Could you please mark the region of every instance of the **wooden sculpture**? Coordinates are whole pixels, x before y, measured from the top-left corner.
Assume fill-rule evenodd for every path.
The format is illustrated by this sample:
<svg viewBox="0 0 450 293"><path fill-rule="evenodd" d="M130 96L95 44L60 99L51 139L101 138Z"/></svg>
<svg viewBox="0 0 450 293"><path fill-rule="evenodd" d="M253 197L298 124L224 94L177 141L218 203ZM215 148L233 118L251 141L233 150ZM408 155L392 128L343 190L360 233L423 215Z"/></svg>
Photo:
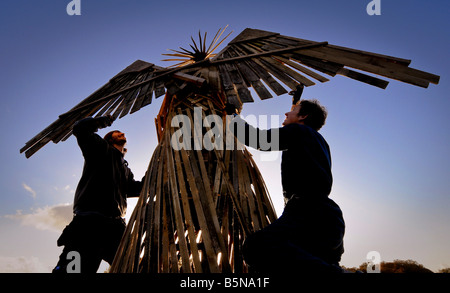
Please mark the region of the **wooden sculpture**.
<svg viewBox="0 0 450 293"><path fill-rule="evenodd" d="M331 45L326 42L317 42L285 36L271 32L247 28L216 54L212 53L221 42L220 38L224 30L219 30L210 46L206 49L206 36L200 38L199 46L194 42L191 52L183 48L173 54L166 54L182 62L172 67L166 68L138 60L118 74L102 87L69 111L59 116L57 120L28 142L21 150L28 158L50 141L57 143L70 137L73 124L80 119L90 116L99 116L111 114L116 119L137 111L152 102L153 94L156 98L165 95L156 123L159 144L154 151L144 181L144 186L110 270L112 272L246 272L247 268L241 254L242 243L247 235L271 223L276 217L267 189L255 163L247 150L233 139L233 147L206 149L174 147L174 134L181 123L202 123L204 117L214 117L215 123L223 128L222 135L211 137L210 125L200 125L201 133L192 133L193 144L200 137L217 141L225 140L227 130L224 109L225 103L231 103L240 108L246 103L254 101L249 88L251 87L262 100L289 93L286 88L294 91L300 86L313 86L315 81L324 82L330 80L322 74L329 76L342 75L384 89L389 83L380 76L422 87L439 83L439 76L411 68L409 60ZM181 116L189 120L178 121Z"/></svg>

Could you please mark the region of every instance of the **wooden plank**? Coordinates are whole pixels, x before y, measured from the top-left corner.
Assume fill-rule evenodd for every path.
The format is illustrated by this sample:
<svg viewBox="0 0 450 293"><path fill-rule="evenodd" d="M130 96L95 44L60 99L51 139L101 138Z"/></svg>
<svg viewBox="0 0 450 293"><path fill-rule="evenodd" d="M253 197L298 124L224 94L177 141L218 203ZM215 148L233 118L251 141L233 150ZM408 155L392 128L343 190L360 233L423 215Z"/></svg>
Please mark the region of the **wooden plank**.
<svg viewBox="0 0 450 293"><path fill-rule="evenodd" d="M390 56L371 52L354 49L346 47L339 46L328 44L328 47L333 48L351 53L361 54L363 55L372 56L377 58L381 58L393 63L402 64L408 66L411 62L411 60L407 59ZM306 40L303 39L286 36L280 36L277 40L277 41L282 42L283 38L285 40L290 40L295 42L306 43L314 43L314 41Z"/></svg>
<svg viewBox="0 0 450 293"><path fill-rule="evenodd" d="M267 216L272 223L277 217L266 186L257 165L254 161L249 151L245 147L244 153L248 161L251 164L252 168L250 168L250 173L252 180L255 184L254 185L255 193L258 198L258 202L260 210L267 211ZM264 226L268 224L265 218ZM266 207L265 209L262 207L263 203Z"/></svg>
<svg viewBox="0 0 450 293"><path fill-rule="evenodd" d="M337 73L344 65L319 59L293 53L286 56L288 56L296 61L306 65L314 69L327 74L334 77Z"/></svg>
<svg viewBox="0 0 450 293"><path fill-rule="evenodd" d="M155 251L154 241L156 233L155 228L156 203L153 198L157 195L157 181L155 182L158 178L159 167L159 163L158 163L162 149L161 144L158 144L153 154L152 158L151 167L152 165L151 171L148 173L149 179L147 179L152 181L149 184L148 193L146 193L146 220L147 220L146 231L147 242L145 247L147 256L147 261L144 265L146 266L148 272L157 272L156 268L154 268L155 262L151 263L150 261L153 251Z"/></svg>
<svg viewBox="0 0 450 293"><path fill-rule="evenodd" d="M257 209L255 203L253 191L252 191L250 186L252 181L250 180L248 167L241 151L236 151L238 155L238 161L237 163L239 167L238 170L239 176L238 176L240 184L239 182L240 193L245 195L248 206L248 213L247 217L249 221L251 221L254 231L257 231L261 229L260 220L258 216Z"/></svg>
<svg viewBox="0 0 450 293"><path fill-rule="evenodd" d="M260 77L249 67L245 61L241 62L237 62L236 64L239 71L244 78L244 79L248 81L258 95L262 100L271 98L273 97L270 93L260 81ZM230 47L229 53L230 51L230 56L233 57L238 56L238 52L237 52L231 48Z"/></svg>
<svg viewBox="0 0 450 293"><path fill-rule="evenodd" d="M247 60L245 61L249 67L253 69L255 72L278 96L282 95L287 93L286 89L282 86L270 75L268 69L263 66L262 66L260 62L255 62L258 60L254 59L256 60ZM237 50L241 50L242 51L246 50L252 52L256 52L256 50L250 46L247 46L242 44L241 47L236 47Z"/></svg>
<svg viewBox="0 0 450 293"><path fill-rule="evenodd" d="M313 50L307 49L296 52L296 53L307 56L323 59L342 64L346 66L380 75L422 87L428 87L429 82L432 81L436 82L436 76L401 65L389 62L383 61L383 59L372 56L366 56L334 48L326 47L320 47Z"/></svg>
<svg viewBox="0 0 450 293"><path fill-rule="evenodd" d="M196 151L200 173L201 179L204 185L204 192L200 193L204 209L208 211L205 215L211 216L208 222L212 225L210 232L214 232L212 235L212 239L216 239L217 243L215 244L220 251L222 253L222 257L228 258L228 254L226 248L224 240L221 236L220 227L213 199L212 188L209 179L205 164L203 158L202 151L198 150ZM207 99L208 106L213 115L217 116L214 110L214 107L211 101ZM224 263L222 268L222 272L226 272L230 270L228 263ZM189 110L187 110L188 116L192 122L192 117ZM207 130L206 134L207 136L212 133L209 132L210 128L206 126ZM202 120L204 120L206 115L204 111L202 111ZM211 140L211 137L208 138ZM196 171L194 168L194 172Z"/></svg>
<svg viewBox="0 0 450 293"><path fill-rule="evenodd" d="M168 202L166 188L164 190L162 193L162 216L161 220L162 224L161 237L161 268L162 266L161 273L169 273L169 248L168 223L167 200ZM164 188L167 184L167 174L168 173L164 172L163 179L163 184Z"/></svg>
<svg viewBox="0 0 450 293"><path fill-rule="evenodd" d="M293 80L290 76L286 74L281 70L279 68L275 67L266 61L264 60L255 59L256 60L252 60L270 73L276 78L282 82L292 90L295 90L298 84L297 82Z"/></svg>
<svg viewBox="0 0 450 293"><path fill-rule="evenodd" d="M313 44L297 46L289 47L281 49L262 52L231 58L226 58L218 60L213 60L212 59L211 64L218 64L234 62L235 61L259 57L281 54L289 52L297 51L302 50L314 48L324 46L328 44L327 42L320 42L322 43L317 43ZM243 45L245 44L240 44Z"/></svg>
<svg viewBox="0 0 450 293"><path fill-rule="evenodd" d="M208 68L208 83L210 87L212 92L216 92L218 93L222 92L222 89L220 80L221 78L219 74L218 68L216 66L212 66Z"/></svg>
<svg viewBox="0 0 450 293"><path fill-rule="evenodd" d="M242 108L242 103L238 96L233 84L231 81L231 78L228 73L227 69L223 64L218 66L224 91L228 102L233 104L234 105L238 108Z"/></svg>
<svg viewBox="0 0 450 293"><path fill-rule="evenodd" d="M162 80L161 79L157 79L155 82L155 99L160 97L161 96L165 94L164 84Z"/></svg>
<svg viewBox="0 0 450 293"><path fill-rule="evenodd" d="M330 80L317 73L311 70L304 67L297 63L292 61L287 58L281 56L277 56L273 58L277 60L278 60L312 77L321 82L326 82Z"/></svg>
<svg viewBox="0 0 450 293"><path fill-rule="evenodd" d="M266 85L268 85L271 90L277 95L279 96L287 93L286 89L275 80L265 69L258 64L252 60L246 60L247 65L250 67L259 75Z"/></svg>
<svg viewBox="0 0 450 293"><path fill-rule="evenodd" d="M299 82L300 83L306 86L310 86L315 84L315 83L307 78L286 66L281 62L274 59L277 55L275 54L268 57L261 57L260 59L265 61L271 65L274 67L272 68L277 68L278 70L278 76L280 76L281 72L283 72ZM247 48L253 48L254 52L259 51L264 49L254 44L249 44ZM263 47L268 47L267 50L272 51L279 51L279 49L274 49L273 45L268 45Z"/></svg>
<svg viewBox="0 0 450 293"><path fill-rule="evenodd" d="M175 217L176 230L177 230L179 242L179 246L182 263L183 272L190 272L190 265L188 249L188 245L186 241L185 234L185 228L183 218L181 211L180 200L178 195L179 193L177 186L176 174L174 168L175 164L173 159L172 148L170 147L166 147L166 153L168 165L166 166L168 167L169 181L171 189L171 201L173 205L173 210L172 212ZM170 140L170 132L166 130L166 141L169 142Z"/></svg>
<svg viewBox="0 0 450 293"><path fill-rule="evenodd" d="M173 74L173 78L174 77L181 80L189 82L193 84L198 87L200 87L204 84L206 80L203 78L194 76L181 72L177 72Z"/></svg>
<svg viewBox="0 0 450 293"><path fill-rule="evenodd" d="M162 238L161 231L161 211L163 191L162 188L164 174L163 170L164 162L163 156L160 156L159 164L158 169L156 186L156 190L155 197L156 195L156 200L154 204L154 215L152 225L153 223L152 251L153 255L156 255L156 259L153 260L153 262L156 266L156 272L160 272L162 259L161 258L162 247L161 246L161 236Z"/></svg>
<svg viewBox="0 0 450 293"><path fill-rule="evenodd" d="M127 115L129 112L140 90L140 88L136 88L128 93L125 97L124 99L122 109L121 107L119 118L121 118Z"/></svg>
<svg viewBox="0 0 450 293"><path fill-rule="evenodd" d="M132 114L142 108L142 105L145 98L147 94L148 94L152 95L152 90L151 83L146 83L142 87L138 88L140 89L132 108L131 109L130 114ZM152 72L148 72L146 76L145 75L144 80L146 80L152 77L153 75L153 73ZM151 91L149 94L148 92L150 88L150 92Z"/></svg>
<svg viewBox="0 0 450 293"><path fill-rule="evenodd" d="M216 251L212 237L214 235L214 231L210 229L210 226L208 222L208 216L205 212L209 211L203 208L202 202L200 196L200 192L205 192L202 183L197 181L201 180L200 179L198 173L194 155L193 154L189 156L187 151L183 148L180 150L185 172L188 180L189 188L191 192L200 227L202 231L203 241L205 245L206 258L209 265L208 266L212 273L220 272L217 263L217 255L218 251ZM179 114L182 114L181 110L179 110Z"/></svg>
<svg viewBox="0 0 450 293"><path fill-rule="evenodd" d="M148 88L146 92L144 92L144 98L140 107L142 108L150 104L151 104L154 90L155 83L153 82L148 84Z"/></svg>
<svg viewBox="0 0 450 293"><path fill-rule="evenodd" d="M237 36L232 40L228 43L231 44L236 44L234 43L253 41L263 38L265 38L276 35L279 35L279 33L275 33L256 29L247 28L243 31Z"/></svg>
<svg viewBox="0 0 450 293"><path fill-rule="evenodd" d="M262 57L262 59L276 68L280 70L294 79L300 83L306 86L310 86L315 85L315 83L309 79L300 74L281 63L282 62L277 61L270 57Z"/></svg>
<svg viewBox="0 0 450 293"><path fill-rule="evenodd" d="M343 68L338 71L338 74L357 80L377 87L384 89L386 88L389 82L388 82L384 80L380 79L348 69Z"/></svg>
<svg viewBox="0 0 450 293"><path fill-rule="evenodd" d="M225 66L226 70L228 73L231 79L232 84L234 85L237 92L239 98L242 103L253 102L253 100L245 82L244 78L243 78L235 64L231 63L226 63ZM230 55L225 55L228 56Z"/></svg>
<svg viewBox="0 0 450 293"><path fill-rule="evenodd" d="M98 109L99 108L93 108L91 109L87 109L83 112L79 113L80 117L74 117L70 120L60 125L54 129L51 135L52 141L55 143L57 143L68 135L71 134L73 125L79 120L83 118L92 116Z"/></svg>
<svg viewBox="0 0 450 293"><path fill-rule="evenodd" d="M181 162L180 155L180 151L173 150L174 154L175 161L177 173L178 183L182 200L183 210L187 228L191 252L193 260L194 269L196 273L202 273L202 268L200 260L194 227L194 222L193 222L189 204L188 193L185 184L185 179ZM170 131L172 137L174 130L171 126Z"/></svg>

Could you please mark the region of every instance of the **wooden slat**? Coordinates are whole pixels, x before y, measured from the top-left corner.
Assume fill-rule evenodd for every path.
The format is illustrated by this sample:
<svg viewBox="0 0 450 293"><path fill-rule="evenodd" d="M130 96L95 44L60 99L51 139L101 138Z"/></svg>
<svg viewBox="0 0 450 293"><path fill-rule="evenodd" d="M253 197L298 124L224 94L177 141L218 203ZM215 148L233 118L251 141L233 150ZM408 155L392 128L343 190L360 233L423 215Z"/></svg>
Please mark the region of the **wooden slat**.
<svg viewBox="0 0 450 293"><path fill-rule="evenodd" d="M334 77L337 73L344 65L332 62L306 56L300 55L301 54L291 53L293 54L288 54L289 57L294 59L294 60L312 68L319 71Z"/></svg>
<svg viewBox="0 0 450 293"><path fill-rule="evenodd" d="M333 48L351 53L361 54L364 55L371 56L384 59L387 61L394 63L401 64L408 66L411 62L411 60L381 54L365 51L350 48L339 46L328 44L328 47ZM286 40L294 41L296 43L300 42L301 43L310 43L315 41L306 40L299 38L292 37L286 36L279 36L279 38L277 38L277 41L282 42L283 39Z"/></svg>
<svg viewBox="0 0 450 293"><path fill-rule="evenodd" d="M221 237L220 226L218 222L218 219L214 205L212 190L212 186L211 185L203 158L202 152L200 150L196 150L198 164L199 166L199 172L195 178L199 178L200 175L201 180L200 185L203 181L204 188L204 192L201 192L200 195L205 211L206 209L205 215L207 215L211 218L207 221L211 226L210 231L213 240L215 240L216 251L220 250L222 257L228 258L228 255L223 238ZM216 115L211 101L207 100L208 105L213 115ZM222 272L226 272L230 270L227 261L222 268ZM192 117L189 110L187 110L188 117L192 120ZM206 137L210 134L209 129L211 128L207 127ZM205 114L202 110L202 120L206 119L205 118ZM194 172L198 172L193 168ZM211 137L208 138L211 140Z"/></svg>
<svg viewBox="0 0 450 293"><path fill-rule="evenodd" d="M268 72L282 82L292 90L296 90L295 89L298 84L297 82L296 82L288 75L281 69L267 61L268 60L272 58L268 57L261 57L259 58L253 58L252 61L262 67L264 71ZM258 48L250 44L242 44L240 45L249 51L257 52Z"/></svg>
<svg viewBox="0 0 450 293"><path fill-rule="evenodd" d="M128 114L140 90L140 88L136 88L136 89L131 91L125 96L122 108L121 107L119 118L122 118Z"/></svg>
<svg viewBox="0 0 450 293"><path fill-rule="evenodd" d="M257 231L261 229L261 226L259 216L257 212L257 208L255 204L253 192L250 187L252 183L250 179L249 174L245 160L241 151L236 151L238 158L237 162L238 166L238 177L240 182L239 186L239 190L241 194L245 194L245 200L248 204L248 213L247 217L249 218L248 221L251 221L254 230Z"/></svg>
<svg viewBox="0 0 450 293"><path fill-rule="evenodd" d="M281 62L277 61L270 57L262 57L262 59L276 68L280 70L298 82L306 86L310 86L315 85L315 83L309 79L300 74L286 66L284 66Z"/></svg>
<svg viewBox="0 0 450 293"><path fill-rule="evenodd" d="M238 69L234 63L227 63L224 65L231 79L231 81L235 87L236 90L240 100L243 103L249 102L253 102L253 100L245 82ZM225 55L228 56L230 55Z"/></svg>
<svg viewBox="0 0 450 293"><path fill-rule="evenodd" d="M242 105L242 103L237 95L237 93L231 80L231 78L229 74L225 65L222 64L218 66L225 94L229 102L233 104L237 107L240 108Z"/></svg>
<svg viewBox="0 0 450 293"><path fill-rule="evenodd" d="M287 74L300 83L306 86L310 86L316 84L307 78L288 67L284 65L285 64L279 61L281 60L274 58L282 54L276 53L267 57L261 57L261 59L266 61L283 72ZM256 44L248 44L248 49L252 48L254 51L252 52L265 51L278 52L282 49L286 49L284 47L277 45L273 45L273 44L261 46ZM262 41L261 43L263 44L266 42Z"/></svg>
<svg viewBox="0 0 450 293"><path fill-rule="evenodd" d="M137 96L141 89L141 87L137 87L127 92L123 92L124 98L121 108L119 109L121 110L115 110L117 111L121 114L117 117L121 118L127 115L129 112ZM135 83L139 83L146 79L147 74L148 73L144 72L135 77L133 81L131 82L130 82L129 86Z"/></svg>
<svg viewBox="0 0 450 293"><path fill-rule="evenodd" d="M370 56L366 56L334 48L326 47L319 47L321 48L307 49L295 52L299 54L316 58L323 59L342 64L346 66L380 75L405 82L422 87L428 87L430 80L436 81L436 77L430 74L397 64L389 62L385 62L383 63L381 58L376 61L376 57Z"/></svg>
<svg viewBox="0 0 450 293"><path fill-rule="evenodd" d="M133 106L130 111L130 114L132 114L142 108L142 104L145 97L145 95L149 89L150 85L150 83L147 83L145 84L139 88L139 92L137 95L134 103ZM147 72L144 77L144 80L146 80L152 77L153 75L153 73L151 72Z"/></svg>
<svg viewBox="0 0 450 293"><path fill-rule="evenodd" d="M202 234L205 247L206 256L211 272L214 273L219 272L219 269L217 265L217 255L218 251L216 251L211 235L214 235L214 231L211 228L208 222L209 216L206 212L208 211L203 208L202 202L200 196L201 191L204 195L204 188L202 182L197 182L201 179L198 171L196 161L194 155L189 156L186 150L182 148L180 151L183 163L185 167L184 169L186 173L188 180L189 186L193 199L198 221L199 221L200 228L203 232ZM183 114L180 111L179 114Z"/></svg>
<svg viewBox="0 0 450 293"><path fill-rule="evenodd" d="M282 82L292 90L295 90L298 84L297 82L293 80L290 76L284 73L283 71L264 60L256 60L256 59L253 61L262 67L276 78Z"/></svg>
<svg viewBox="0 0 450 293"><path fill-rule="evenodd" d="M200 260L194 227L194 223L192 217L189 204L188 193L185 184L185 179L181 162L180 155L180 151L176 151L172 148L174 155L177 173L178 183L182 200L183 211L185 216L184 216L186 223L188 234L191 252L192 253L194 269L196 273L200 273L203 271ZM173 135L174 129L170 127L171 136Z"/></svg>
<svg viewBox="0 0 450 293"><path fill-rule="evenodd" d="M155 81L155 98L159 98L161 96L165 94L164 84L162 80L159 79Z"/></svg>
<svg viewBox="0 0 450 293"><path fill-rule="evenodd" d="M263 80L276 95L282 95L287 93L286 89L282 86L263 68L253 61L254 60L249 59L244 61L255 73L258 76ZM237 51L240 54L246 54L247 50L243 47L234 46L233 49Z"/></svg>
<svg viewBox="0 0 450 293"><path fill-rule="evenodd" d="M389 83L387 81L374 77L358 72L351 70L343 68L338 71L338 74L357 80L366 83L380 88L385 89Z"/></svg>
<svg viewBox="0 0 450 293"><path fill-rule="evenodd" d="M288 47L282 49L260 52L256 53L237 57L231 58L226 58L213 60L212 59L211 64L218 64L227 63L244 60L245 59L255 58L260 57L280 54L302 50L324 46L328 44L327 42L320 42L322 43L317 43L305 45L298 46ZM249 45L247 44L239 44L242 45Z"/></svg>
<svg viewBox="0 0 450 293"><path fill-rule="evenodd" d="M260 81L260 77L249 67L245 61L241 61L243 62L237 62L236 64L240 73L250 84L255 90L258 95L262 100L271 98L273 97L268 90L264 87ZM235 50L230 50L230 56L233 57L238 56L238 54Z"/></svg>
<svg viewBox="0 0 450 293"><path fill-rule="evenodd" d="M321 82L326 82L330 80L317 73L304 67L297 63L292 61L287 58L281 56L277 56L273 58L277 60L278 60L312 77Z"/></svg>
<svg viewBox="0 0 450 293"><path fill-rule="evenodd" d="M169 177L169 181L171 190L172 197L168 199L170 199L173 205L173 212L172 212L175 217L176 230L178 235L179 243L180 255L181 253L182 267L184 272L190 272L190 265L188 249L188 245L186 241L185 235L185 231L184 220L181 211L179 196L178 197L179 192L177 186L176 174L174 169L175 165L172 152L172 148L166 148L167 163ZM169 142L170 140L170 132L166 130L166 141Z"/></svg>

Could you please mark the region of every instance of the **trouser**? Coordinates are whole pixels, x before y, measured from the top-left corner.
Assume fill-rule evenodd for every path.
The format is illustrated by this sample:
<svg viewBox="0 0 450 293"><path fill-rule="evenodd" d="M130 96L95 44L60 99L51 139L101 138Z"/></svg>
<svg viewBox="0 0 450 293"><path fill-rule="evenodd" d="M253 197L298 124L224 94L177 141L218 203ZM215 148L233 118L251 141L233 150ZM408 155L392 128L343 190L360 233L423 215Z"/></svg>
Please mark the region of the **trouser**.
<svg viewBox="0 0 450 293"><path fill-rule="evenodd" d="M79 265L81 273L96 273L103 259L111 265L125 230L125 221L121 218L109 218L99 215L84 215L82 216L76 215L68 226L66 226L57 242L57 246L65 246L61 254L57 266L54 268L53 273L64 273L68 272L68 264L70 271L74 270L73 265ZM79 263L74 264L75 256L69 252L75 252L79 254Z"/></svg>
<svg viewBox="0 0 450 293"><path fill-rule="evenodd" d="M249 236L244 243L243 256L251 271L265 273L282 273L301 272L305 273L318 272L341 272L339 262L344 251L343 244L343 238L345 230L345 225L341 210L335 202L328 198L319 200L295 197L288 201L282 215L271 224Z"/></svg>

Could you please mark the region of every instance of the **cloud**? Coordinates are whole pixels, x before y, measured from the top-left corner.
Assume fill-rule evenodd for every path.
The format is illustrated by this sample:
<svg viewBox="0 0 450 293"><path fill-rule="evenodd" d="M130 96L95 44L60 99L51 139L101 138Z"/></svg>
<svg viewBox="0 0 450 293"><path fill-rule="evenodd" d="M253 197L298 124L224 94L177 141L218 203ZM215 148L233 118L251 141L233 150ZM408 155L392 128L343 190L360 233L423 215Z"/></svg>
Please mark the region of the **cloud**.
<svg viewBox="0 0 450 293"><path fill-rule="evenodd" d="M32 212L27 214L23 214L23 212L19 210L15 215L6 215L5 217L12 219L21 221L22 225L32 226L40 230L49 230L61 232L64 227L70 222L73 216L72 204L62 204L58 205L52 206L47 206L43 208L32 209Z"/></svg>
<svg viewBox="0 0 450 293"><path fill-rule="evenodd" d="M22 256L16 257L6 257L0 256L0 273L48 273L49 269L36 257L26 257Z"/></svg>
<svg viewBox="0 0 450 293"><path fill-rule="evenodd" d="M32 198L35 199L36 197L36 192L29 186L25 183L22 183L23 188L28 192L30 193Z"/></svg>

